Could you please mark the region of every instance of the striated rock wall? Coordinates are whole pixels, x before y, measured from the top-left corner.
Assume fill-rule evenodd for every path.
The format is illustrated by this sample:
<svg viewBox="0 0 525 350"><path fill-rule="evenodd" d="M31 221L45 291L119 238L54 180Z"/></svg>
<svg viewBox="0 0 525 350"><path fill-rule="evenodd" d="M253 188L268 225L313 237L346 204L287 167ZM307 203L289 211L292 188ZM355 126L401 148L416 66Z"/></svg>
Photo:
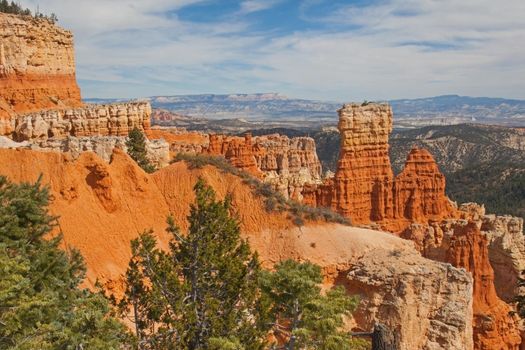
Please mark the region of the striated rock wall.
<svg viewBox="0 0 525 350"><path fill-rule="evenodd" d="M454 209L450 201L445 194L445 177L439 170L437 165L431 154L427 150L415 147L411 151L408 156L403 171L395 178L393 190L394 209L393 218L405 218L412 222L424 222L429 219L439 219L445 214L453 212Z"/></svg>
<svg viewBox="0 0 525 350"><path fill-rule="evenodd" d="M149 138L163 138L169 142L172 155L180 153L201 154L208 154L218 156L223 156L230 161L233 165L254 175L269 183L286 197L302 200L303 187L314 184L319 186L322 182L321 171L321 165L316 152L315 142L312 138L306 137L289 138L283 135L275 134L252 137L249 133L243 137L182 131L178 129L163 129L153 128L146 132Z"/></svg>
<svg viewBox="0 0 525 350"><path fill-rule="evenodd" d="M205 152L208 154L218 156L224 156L232 165L253 175L258 177L262 177L262 174L257 165L254 153L251 134L244 135L244 138L240 137L230 137L223 135L209 134L209 145Z"/></svg>
<svg viewBox="0 0 525 350"><path fill-rule="evenodd" d="M385 104L369 104L365 106L354 104L346 104L339 111L339 130L341 134L341 147L337 170L334 179L333 195L331 207L344 216L351 218L354 223L367 223L371 220L379 221L392 216L392 206L391 189L393 177L388 154L388 136L392 130L393 117L391 107Z"/></svg>
<svg viewBox="0 0 525 350"><path fill-rule="evenodd" d="M315 142L312 138L304 137L288 138L287 136L276 134L260 136L254 138L254 154L258 167L264 174L264 181L271 184L287 198L291 198L302 201L302 197L303 187L308 184L321 184L322 180L321 174L322 170L321 165L316 152Z"/></svg>
<svg viewBox="0 0 525 350"><path fill-rule="evenodd" d="M424 256L431 259L450 263L454 266L464 268L472 274L474 280L473 305L474 349L517 349L520 343L517 319L512 314L513 308L502 300L496 288L498 284L504 294L510 295L515 291L515 285L500 285L494 281L508 281L511 258L508 253L496 254L494 259L493 243L489 244L489 234L479 231L482 225L484 208L473 205L466 205L461 207L463 219L452 219L431 223L430 225L412 224L400 235L404 238L411 239ZM492 232L493 237L505 237L505 231ZM495 271L492 267L493 261L500 262ZM509 275L517 278L516 272ZM490 217L487 221L495 223Z"/></svg>
<svg viewBox="0 0 525 350"><path fill-rule="evenodd" d="M116 147L127 153L126 137L112 136L104 136L76 137L71 136L61 139L50 139L43 141L33 142L28 147L37 151L49 151L65 153L69 153L74 159L78 159L83 152L92 152L96 154L106 162L110 162L112 156ZM160 168L167 166L170 160L169 145L165 140L147 140L146 143L147 156L150 161L155 167Z"/></svg>
<svg viewBox="0 0 525 350"><path fill-rule="evenodd" d="M409 154L403 172L394 178L390 163L388 138L392 128L392 111L389 105L372 103L367 105L353 104L346 104L339 111L339 128L341 135L341 147L337 170L333 179L329 179L321 186L308 186L303 192L306 204L315 206L330 207L344 216L351 219L354 224L369 224L376 221L385 229L396 232L400 231L412 222L426 223L430 220L437 220L454 215L455 209L445 194L445 178L440 172L433 158L426 150L415 148Z"/></svg>
<svg viewBox="0 0 525 350"><path fill-rule="evenodd" d="M0 134L5 135L12 132L10 118L17 113L24 113L44 109L69 106L74 107L81 105L80 90L76 81L73 36L69 31L64 30L44 19L37 19L0 13Z"/></svg>
<svg viewBox="0 0 525 350"><path fill-rule="evenodd" d="M89 105L81 108L48 110L17 116L13 121L13 138L18 141L29 140L45 140L49 138L61 138L69 136L126 136L135 127L144 130L148 130L150 126L151 105L147 102L131 102L127 103L106 105Z"/></svg>

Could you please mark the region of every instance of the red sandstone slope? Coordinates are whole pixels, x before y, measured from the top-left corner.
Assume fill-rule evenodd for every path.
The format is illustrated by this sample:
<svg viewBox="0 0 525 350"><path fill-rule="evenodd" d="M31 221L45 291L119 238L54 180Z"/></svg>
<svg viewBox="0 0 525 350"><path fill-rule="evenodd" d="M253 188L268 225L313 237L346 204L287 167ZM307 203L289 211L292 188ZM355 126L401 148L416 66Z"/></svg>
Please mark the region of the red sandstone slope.
<svg viewBox="0 0 525 350"><path fill-rule="evenodd" d="M221 198L228 192L233 193L233 203L243 223L242 227L245 232L259 232L264 229L287 228L293 226L284 214L269 214L265 212L262 201L258 200L240 178L228 174L224 174L212 166L189 171L183 163L173 164L152 175L145 174L123 151L116 150L109 165L92 153L83 153L77 161L71 161L63 154L38 152L26 150L12 150L0 149L0 173L17 182L24 181L34 182L40 174L44 175L43 182L50 185L52 198L51 211L60 217L60 227L64 234L65 243L81 250L89 267L88 276L88 283L93 284L97 278L104 280L117 279L125 271L130 255L129 242L139 233L152 227L165 245L168 238L164 233L166 216L171 212L182 227L186 225L185 218L189 211L189 204L193 202L193 193L192 188L198 176L204 177L215 189Z"/></svg>

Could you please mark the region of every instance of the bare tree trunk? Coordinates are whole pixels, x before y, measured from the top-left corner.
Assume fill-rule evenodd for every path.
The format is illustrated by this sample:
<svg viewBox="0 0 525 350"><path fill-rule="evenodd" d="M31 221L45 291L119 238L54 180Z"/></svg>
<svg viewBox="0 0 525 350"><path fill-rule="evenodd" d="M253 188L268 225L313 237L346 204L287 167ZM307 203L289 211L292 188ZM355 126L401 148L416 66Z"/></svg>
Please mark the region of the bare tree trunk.
<svg viewBox="0 0 525 350"><path fill-rule="evenodd" d="M397 344L397 340L393 333L383 324L376 324L373 331L372 335L372 350L397 350L398 348Z"/></svg>

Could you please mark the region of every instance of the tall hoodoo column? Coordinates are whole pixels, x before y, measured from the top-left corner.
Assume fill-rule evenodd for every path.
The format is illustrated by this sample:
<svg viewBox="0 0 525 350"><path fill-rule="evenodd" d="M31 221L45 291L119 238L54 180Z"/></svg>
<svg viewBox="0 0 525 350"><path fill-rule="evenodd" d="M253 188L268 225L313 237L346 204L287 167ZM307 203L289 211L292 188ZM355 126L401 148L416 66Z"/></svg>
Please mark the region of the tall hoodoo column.
<svg viewBox="0 0 525 350"><path fill-rule="evenodd" d="M341 135L341 145L337 171L334 178L333 193L331 206L341 214L352 219L356 224L382 220L392 216L392 190L393 176L388 153L389 148L388 141L389 134L392 130L393 116L391 107L386 104L369 103L371 104L345 104L339 111L339 128Z"/></svg>

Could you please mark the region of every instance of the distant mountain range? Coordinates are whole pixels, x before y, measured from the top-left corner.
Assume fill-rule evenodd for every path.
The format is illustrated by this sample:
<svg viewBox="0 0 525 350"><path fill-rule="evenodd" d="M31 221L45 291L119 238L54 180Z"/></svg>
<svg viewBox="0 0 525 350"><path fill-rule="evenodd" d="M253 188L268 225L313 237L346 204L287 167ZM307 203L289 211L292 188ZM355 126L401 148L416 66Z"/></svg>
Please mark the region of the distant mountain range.
<svg viewBox="0 0 525 350"><path fill-rule="evenodd" d="M258 93L256 94L241 94L219 95L207 94L197 95L157 96L145 98L151 102L153 107L169 110L181 114L200 118L213 119L239 118L264 120L275 119L308 120L315 118L331 120L335 120L337 116L336 112L343 102L332 102L289 98L276 93ZM525 126L525 100L517 100L498 98L470 97L454 95L446 95L434 97L415 99L405 99L388 101L392 106L399 127L411 127L427 125L445 125L472 122L518 126ZM122 101L114 99L89 99L85 102L100 103Z"/></svg>

